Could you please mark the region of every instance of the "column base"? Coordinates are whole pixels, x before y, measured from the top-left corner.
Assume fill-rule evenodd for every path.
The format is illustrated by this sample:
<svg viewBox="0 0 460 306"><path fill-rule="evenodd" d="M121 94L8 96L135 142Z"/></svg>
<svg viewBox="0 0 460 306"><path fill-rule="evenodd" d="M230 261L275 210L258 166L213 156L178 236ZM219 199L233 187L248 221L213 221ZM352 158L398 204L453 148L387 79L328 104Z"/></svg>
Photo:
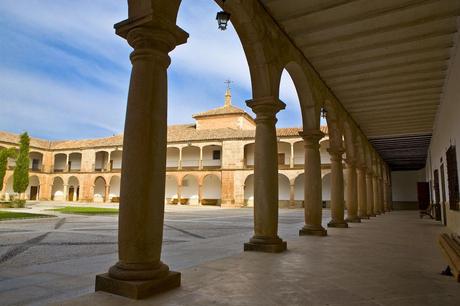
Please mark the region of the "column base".
<svg viewBox="0 0 460 306"><path fill-rule="evenodd" d="M309 235L318 236L327 236L327 230L322 227L323 226L315 227L304 226L300 231L299 229L299 236Z"/></svg>
<svg viewBox="0 0 460 306"><path fill-rule="evenodd" d="M376 217L376 215L372 213L372 214L369 215L369 217Z"/></svg>
<svg viewBox="0 0 460 306"><path fill-rule="evenodd" d="M371 218L367 215L360 215L359 218L364 219L369 219Z"/></svg>
<svg viewBox="0 0 460 306"><path fill-rule="evenodd" d="M108 273L97 275L96 278L95 291L102 291L134 299L141 299L179 287L181 283L181 274L178 272L169 271L167 275L158 279L135 281L121 280L110 277Z"/></svg>
<svg viewBox="0 0 460 306"><path fill-rule="evenodd" d="M349 227L347 223L348 222L343 221L337 222L333 221L330 221L327 225L327 227L336 228L347 228Z"/></svg>
<svg viewBox="0 0 460 306"><path fill-rule="evenodd" d="M253 241L251 241L252 239L248 242L244 244L244 251L254 251L258 252L275 253L279 253L283 252L287 250L287 242L280 239L280 242L268 243Z"/></svg>
<svg viewBox="0 0 460 306"><path fill-rule="evenodd" d="M357 216L351 216L353 217L348 217L344 220L348 223L361 223L361 219Z"/></svg>

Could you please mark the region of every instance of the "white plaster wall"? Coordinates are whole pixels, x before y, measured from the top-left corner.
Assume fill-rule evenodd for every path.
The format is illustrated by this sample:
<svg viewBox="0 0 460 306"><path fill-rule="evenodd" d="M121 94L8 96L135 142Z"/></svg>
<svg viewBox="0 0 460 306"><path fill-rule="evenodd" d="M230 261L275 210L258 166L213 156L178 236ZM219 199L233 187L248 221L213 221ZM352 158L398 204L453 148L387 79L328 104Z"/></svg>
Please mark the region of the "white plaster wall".
<svg viewBox="0 0 460 306"><path fill-rule="evenodd" d="M329 172L328 174L324 175L322 179L322 200L325 201L330 201L331 197L330 195L331 189L331 175Z"/></svg>
<svg viewBox="0 0 460 306"><path fill-rule="evenodd" d="M112 168L115 169L121 169L122 163L122 151L118 150L119 151L115 151L111 152L110 158L112 162Z"/></svg>
<svg viewBox="0 0 460 306"><path fill-rule="evenodd" d="M64 170L66 166L66 155L62 154L56 154L54 158L54 169L59 170Z"/></svg>
<svg viewBox="0 0 460 306"><path fill-rule="evenodd" d="M71 163L71 170L77 170L81 169L81 163L82 155L79 153L73 153L69 155L69 160Z"/></svg>
<svg viewBox="0 0 460 306"><path fill-rule="evenodd" d="M182 166L185 167L196 167L199 165L200 155L200 147L189 146L188 147L184 147L182 150Z"/></svg>
<svg viewBox="0 0 460 306"><path fill-rule="evenodd" d="M290 184L289 180L286 176L279 174L278 175L278 199L281 200L289 200L290 198Z"/></svg>
<svg viewBox="0 0 460 306"><path fill-rule="evenodd" d="M203 148L203 157L202 164L204 167L209 166L219 166L221 165L222 155L222 151L220 146L207 146ZM220 151L221 153L221 159L213 159L213 151Z"/></svg>
<svg viewBox="0 0 460 306"><path fill-rule="evenodd" d="M251 175L246 178L244 188L244 200L248 202L248 206L252 206L253 205L254 197L254 177L255 176Z"/></svg>
<svg viewBox="0 0 460 306"><path fill-rule="evenodd" d="M174 177L170 176L166 176L165 193L165 198L170 199L174 199L178 198L178 186L177 181Z"/></svg>
<svg viewBox="0 0 460 306"><path fill-rule="evenodd" d="M299 165L303 165L305 162L305 149L303 141L298 142L294 143L294 164Z"/></svg>
<svg viewBox="0 0 460 306"><path fill-rule="evenodd" d="M192 176L188 175L183 178L182 185L182 190L181 197L184 198L188 198L189 200L189 204L197 204L198 202L198 182L196 178Z"/></svg>
<svg viewBox="0 0 460 306"><path fill-rule="evenodd" d="M167 158L166 163L167 167L178 167L179 161L179 150L178 148L174 148L170 147L172 148L167 148Z"/></svg>
<svg viewBox="0 0 460 306"><path fill-rule="evenodd" d="M452 56L441 100L441 103L437 113L431 142L428 157L426 173L428 180L433 180L433 173L435 169L440 169L441 162L440 160L442 157L444 163L446 179L446 194L448 199L449 189L447 181L446 151L451 144L456 145L457 161L457 166L460 166L460 121L459 117L460 113L460 56L459 35L457 32L456 39L456 48L453 49ZM447 227L452 231L460 234L460 211L454 211L449 209L449 203L446 203L447 223Z"/></svg>
<svg viewBox="0 0 460 306"><path fill-rule="evenodd" d="M295 179L294 188L294 199L297 200L304 200L304 175L302 174Z"/></svg>
<svg viewBox="0 0 460 306"><path fill-rule="evenodd" d="M102 202L104 201L105 189L105 180L100 177L95 180L94 193L94 202Z"/></svg>
<svg viewBox="0 0 460 306"><path fill-rule="evenodd" d="M56 201L61 201L65 199L64 190L64 184L63 180L59 178L55 178L53 181L52 191L53 199Z"/></svg>
<svg viewBox="0 0 460 306"><path fill-rule="evenodd" d="M425 169L415 171L394 171L391 173L392 181L392 189L393 201L400 202L414 202L418 201L417 196L417 182L425 182Z"/></svg>
<svg viewBox="0 0 460 306"><path fill-rule="evenodd" d="M221 182L219 178L217 176L213 175L208 175L204 178L203 182L202 191L202 198L205 199L221 199Z"/></svg>
<svg viewBox="0 0 460 306"><path fill-rule="evenodd" d="M246 165L254 166L254 158L255 148L254 144L248 144L246 147L246 153L245 157L246 161Z"/></svg>
<svg viewBox="0 0 460 306"><path fill-rule="evenodd" d="M114 197L119 197L120 193L120 177L118 176L113 176L110 181L109 198L111 199Z"/></svg>
<svg viewBox="0 0 460 306"><path fill-rule="evenodd" d="M284 164L287 165L291 164L290 163L291 149L291 145L288 143L282 142L278 142L278 154L285 154Z"/></svg>

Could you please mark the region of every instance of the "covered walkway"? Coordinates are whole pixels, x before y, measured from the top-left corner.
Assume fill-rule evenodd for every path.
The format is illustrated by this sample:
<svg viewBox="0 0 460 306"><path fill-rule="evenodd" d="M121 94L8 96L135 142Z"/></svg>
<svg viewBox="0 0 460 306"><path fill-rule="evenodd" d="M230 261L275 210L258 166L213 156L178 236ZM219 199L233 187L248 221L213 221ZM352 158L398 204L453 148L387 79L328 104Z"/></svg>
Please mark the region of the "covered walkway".
<svg viewBox="0 0 460 306"><path fill-rule="evenodd" d="M437 236L444 228L436 221L419 219L415 211L395 211L390 214L357 224L345 231L333 228L329 229L331 235L327 237L298 237L289 239L289 250L281 254L244 252L238 255L212 261L181 271L183 280L181 287L145 300L136 301L102 292L93 293L58 305L239 305L414 305L459 305L458 284L449 277L440 275L440 271L446 266L436 245Z"/></svg>

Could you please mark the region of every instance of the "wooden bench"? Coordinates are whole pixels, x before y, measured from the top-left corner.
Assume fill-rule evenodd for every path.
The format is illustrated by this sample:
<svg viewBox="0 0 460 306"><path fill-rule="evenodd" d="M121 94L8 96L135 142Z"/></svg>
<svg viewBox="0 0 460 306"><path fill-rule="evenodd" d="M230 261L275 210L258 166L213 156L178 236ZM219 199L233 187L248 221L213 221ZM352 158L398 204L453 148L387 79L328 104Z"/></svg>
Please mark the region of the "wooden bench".
<svg viewBox="0 0 460 306"><path fill-rule="evenodd" d="M440 245L441 249L447 260L450 268L450 270L454 277L457 282L460 282L460 237L455 234L450 234L444 233L439 236L438 241Z"/></svg>

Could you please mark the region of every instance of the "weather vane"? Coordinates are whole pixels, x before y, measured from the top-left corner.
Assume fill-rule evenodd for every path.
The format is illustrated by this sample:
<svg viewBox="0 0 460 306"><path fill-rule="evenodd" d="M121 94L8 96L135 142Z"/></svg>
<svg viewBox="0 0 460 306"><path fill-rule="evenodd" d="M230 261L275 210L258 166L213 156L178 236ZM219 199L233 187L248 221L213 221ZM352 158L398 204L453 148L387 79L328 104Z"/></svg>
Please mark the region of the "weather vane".
<svg viewBox="0 0 460 306"><path fill-rule="evenodd" d="M233 83L234 83L234 82L228 79L223 83L226 83L227 84L227 88L230 89L230 84Z"/></svg>

